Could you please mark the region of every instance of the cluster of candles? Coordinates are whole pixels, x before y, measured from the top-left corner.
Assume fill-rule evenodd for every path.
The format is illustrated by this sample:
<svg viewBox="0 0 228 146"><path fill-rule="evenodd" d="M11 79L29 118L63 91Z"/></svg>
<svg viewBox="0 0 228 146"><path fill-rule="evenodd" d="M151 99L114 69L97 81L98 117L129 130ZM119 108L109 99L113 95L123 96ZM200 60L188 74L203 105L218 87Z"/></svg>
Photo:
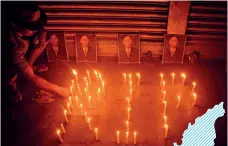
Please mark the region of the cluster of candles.
<svg viewBox="0 0 228 146"><path fill-rule="evenodd" d="M167 138L168 132L167 116L166 111L167 106L166 95L166 91L164 90L166 83L164 80L164 74L162 73L160 73L160 80L161 90L163 94L163 98L164 110L164 122L165 136L163 137ZM196 102L197 96L195 92L196 82L192 82L192 94L194 98L193 100L193 104L192 104L194 107ZM185 84L186 76L184 73L180 73L182 74L180 75L182 79L182 85L184 85ZM181 98L178 94L177 99L177 103L176 108L179 108ZM172 84L174 84L176 74L175 73L171 73L172 81L171 80Z"/></svg>
<svg viewBox="0 0 228 146"><path fill-rule="evenodd" d="M64 109L63 114L64 112L65 123L69 123L68 116L73 112L70 110L74 108L73 103L73 101L75 101L77 106L80 110L81 115L84 116L85 116L85 120L88 125L90 131L94 130L93 129L91 124L92 118L88 116L88 115L84 108L82 103L79 103L79 98L76 94L76 86L80 96L82 96L82 93L79 84L78 79L78 75L76 71L74 70L72 70L72 71L75 76L75 80L72 80L72 84L70 88L71 94L72 95L68 98L67 109ZM92 98L90 94L89 84L91 84L92 83L89 71L86 71L87 77L84 77L85 84L84 93L87 98L88 96L88 107L91 108L91 98ZM104 81L100 73L95 70L94 73L96 77L96 80L99 85L101 85L102 86L97 89L97 98L99 103L100 101L101 93L100 93L102 89L104 96L105 94ZM63 140L62 135L67 132L66 131L63 124L61 122L60 128L61 126L61 130L59 129L56 130L56 133L60 142L63 143ZM98 132L99 130L96 126L94 129L95 135L95 139L98 140L99 140L99 134Z"/></svg>
<svg viewBox="0 0 228 146"><path fill-rule="evenodd" d="M128 74L129 91L129 97L126 97L128 107L127 105L127 121L125 122L126 124L125 140L125 144L128 144L129 142L130 129L129 127L131 117L130 119L130 117L132 108L131 107L132 97L133 87L132 78L132 74ZM116 143L119 144L120 144L120 132L118 129L116 132L117 139L116 137ZM136 141L137 137L137 133L135 130L133 133L133 144L134 144L138 143ZM140 84L140 79L141 75L138 73L136 73L137 81L137 86L141 85ZM125 73L123 73L124 83L125 86L127 83L127 74Z"/></svg>
<svg viewBox="0 0 228 146"><path fill-rule="evenodd" d="M65 122L68 123L69 121L67 115L71 114L71 110L73 107L73 100L75 100L78 107L79 107L81 115L85 116L85 120L88 125L90 131L94 130L93 129L91 125L91 117L88 116L86 111L84 111L82 103L79 103L79 99L76 95L76 86L80 95L82 96L82 91L81 93L80 87L78 83L78 77L77 73L74 69L73 72L75 76L75 80L76 81L72 80L71 93L73 95L71 95L68 100L67 107L64 111ZM128 144L129 142L130 129L131 113L132 110L131 105L133 93L133 89L132 74L129 74L123 73L124 85L130 85L129 86L129 95L130 96L126 97L127 103L127 120L125 121L126 125L125 140L125 144ZM168 129L169 129L167 121L167 111L166 113L167 105L166 94L167 94L165 90L166 82L164 79L164 74L160 73L160 79L161 92L163 93L163 97L164 111L163 110L164 126L165 132L164 137L167 138L168 134ZM97 89L97 93L98 101L100 101L101 91L102 90L104 95L105 95L105 91L104 82L100 73L98 73L95 69L94 73L96 77L96 81L102 86ZM87 71L87 77L84 77L85 83L85 89L84 87L85 96L88 97L88 107L91 108L91 96L89 93L89 84L91 84L91 79L89 71ZM61 135L65 133L66 133L66 131L63 124L61 123L60 128L61 126L61 130L59 129L55 130L60 142L63 143L63 139ZM191 91L194 98L193 101L192 105L194 106L196 102L197 96L195 92L196 84L196 82L192 82L192 91ZM116 143L120 145L120 130L116 130ZM133 144L137 144L137 133L135 130L133 133ZM98 130L100 130L96 127L94 129L95 135L95 139L99 141L99 135ZM180 76L182 79L182 85L184 85L186 80L186 75L182 72ZM175 73L171 73L171 83L175 85L175 79L176 75ZM137 81L137 86L141 85L140 84L140 80L141 76L139 73L136 73ZM181 97L177 95L177 103L176 108L179 108L180 104ZM128 80L128 84L127 83L127 78Z"/></svg>

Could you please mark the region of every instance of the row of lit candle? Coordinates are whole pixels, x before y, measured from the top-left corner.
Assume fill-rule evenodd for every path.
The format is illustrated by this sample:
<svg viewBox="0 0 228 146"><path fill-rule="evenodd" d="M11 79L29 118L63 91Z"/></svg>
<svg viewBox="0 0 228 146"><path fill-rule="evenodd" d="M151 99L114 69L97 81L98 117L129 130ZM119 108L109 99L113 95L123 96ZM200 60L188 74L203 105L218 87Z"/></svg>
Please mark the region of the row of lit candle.
<svg viewBox="0 0 228 146"><path fill-rule="evenodd" d="M186 76L184 73L181 73L181 78L183 79L182 83L184 86L185 82ZM160 73L160 78L161 78L160 83L162 86L164 78L164 74L162 73ZM174 82L176 74L175 73L171 73L172 79L172 84L174 84Z"/></svg>
<svg viewBox="0 0 228 146"><path fill-rule="evenodd" d="M136 73L137 81L137 85L140 85L140 80L141 76L140 73ZM124 81L124 86L126 84L127 76L127 74L125 73L123 73ZM129 84L131 80L131 86L132 84L132 74L130 74L132 73L128 74L129 82Z"/></svg>

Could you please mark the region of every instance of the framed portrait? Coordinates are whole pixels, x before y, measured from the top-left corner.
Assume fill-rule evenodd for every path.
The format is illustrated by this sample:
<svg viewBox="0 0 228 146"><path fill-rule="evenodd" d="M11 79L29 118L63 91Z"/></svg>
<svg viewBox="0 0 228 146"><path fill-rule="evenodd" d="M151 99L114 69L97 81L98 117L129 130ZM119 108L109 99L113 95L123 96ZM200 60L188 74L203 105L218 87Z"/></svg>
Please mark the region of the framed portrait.
<svg viewBox="0 0 228 146"><path fill-rule="evenodd" d="M118 60L119 64L139 63L140 63L140 39L139 34L118 34Z"/></svg>
<svg viewBox="0 0 228 146"><path fill-rule="evenodd" d="M77 33L76 33L75 39L76 45L76 58L77 62L97 62L97 48L96 35L94 34Z"/></svg>
<svg viewBox="0 0 228 146"><path fill-rule="evenodd" d="M164 38L164 43L162 59L162 64L165 63L181 63L183 64L184 55L185 51L186 37L186 35L174 34L166 34Z"/></svg>
<svg viewBox="0 0 228 146"><path fill-rule="evenodd" d="M47 40L49 40L50 41L48 45L47 46L47 50L48 62L54 62L58 60L61 61L66 61L70 60L68 58L68 53L65 40L65 36L64 32L55 32L57 33L48 32L47 35Z"/></svg>

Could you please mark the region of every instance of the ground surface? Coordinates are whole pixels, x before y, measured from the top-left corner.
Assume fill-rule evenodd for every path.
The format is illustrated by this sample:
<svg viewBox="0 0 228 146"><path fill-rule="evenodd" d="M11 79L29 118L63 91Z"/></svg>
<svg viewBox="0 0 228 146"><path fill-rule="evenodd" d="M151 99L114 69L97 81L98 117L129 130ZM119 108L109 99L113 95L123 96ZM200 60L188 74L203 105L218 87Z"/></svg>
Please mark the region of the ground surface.
<svg viewBox="0 0 228 146"><path fill-rule="evenodd" d="M68 117L70 122L66 126L67 133L63 136L64 142L63 146L110 146L115 145L116 135L116 130L120 130L120 145L124 145L126 128L125 123L127 119L127 102L126 97L128 94L128 86L124 86L122 72L132 73L133 85L133 94L129 141L129 145L133 145L133 131L138 131L137 142L139 146L171 146L174 141L181 145L182 135L189 122L193 123L196 118L204 114L210 108L223 101L225 110L227 105L226 94L226 80L225 63L212 61L204 61L197 65L186 63L182 65L162 65L158 62L150 63L145 63L138 65L119 65L115 63L83 64L70 64L71 67L77 69L81 88L85 85L82 77L86 76L85 70L93 71L95 69L101 73L105 83L105 96L101 96L99 103L96 93L98 86L93 74L91 74L92 83L89 87L92 98L91 103L91 108L88 108L88 102L86 97L80 95L80 102L84 104L84 109L92 119L92 127L99 127L99 133L100 141L95 141L95 135L93 131L89 131L88 126L85 122L85 117L80 115L80 110L74 101L74 107L72 110L72 114ZM13 124L15 128L12 128L15 134L11 140L13 146L50 146L59 145L55 132L56 128L60 127L60 122L64 122L63 109L66 108L66 99L60 98L56 96L56 102L48 104L36 104L31 101L34 96L35 88L29 83L20 86L24 91L24 100L19 104L15 105L12 110L13 116ZM44 78L61 85L69 86L72 78L69 67L65 64L50 64L48 72L41 74ZM167 122L169 126L168 139L164 140L164 126L162 96L159 83L160 79L159 75L160 71L164 73L168 85L164 88L167 92L166 101L167 99ZM216 146L223 146L227 145L227 135L226 131L227 127L226 112L224 117L217 120L215 125L217 138L215 140ZM196 107L192 107L191 84L192 80L197 82L196 91L198 98L196 103ZM181 86L180 72L185 72L187 76L185 87ZM136 81L135 72L140 72L141 75L140 86L136 86ZM177 74L175 81L175 85L171 85L171 71ZM181 95L180 109L175 108L177 103L176 95Z"/></svg>

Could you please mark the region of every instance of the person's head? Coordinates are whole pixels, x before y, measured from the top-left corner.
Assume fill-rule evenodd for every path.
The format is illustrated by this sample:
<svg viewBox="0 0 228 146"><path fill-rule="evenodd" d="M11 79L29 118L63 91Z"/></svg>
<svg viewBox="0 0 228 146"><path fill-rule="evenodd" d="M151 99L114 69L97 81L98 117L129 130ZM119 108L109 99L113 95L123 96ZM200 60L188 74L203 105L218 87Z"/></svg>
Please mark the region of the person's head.
<svg viewBox="0 0 228 146"><path fill-rule="evenodd" d="M14 9L17 9L12 12L15 14L12 14L12 24L16 31L17 32L23 35L28 37L33 35L36 32L44 27L44 26L47 22L47 18L45 12L42 11L35 3L31 2L23 2L18 4L17 8Z"/></svg>
<svg viewBox="0 0 228 146"><path fill-rule="evenodd" d="M123 44L125 47L126 48L131 48L132 40L130 36L125 36L123 39Z"/></svg>
<svg viewBox="0 0 228 146"><path fill-rule="evenodd" d="M178 40L176 36L172 36L169 41L169 46L172 48L177 48L178 42Z"/></svg>
<svg viewBox="0 0 228 146"><path fill-rule="evenodd" d="M50 37L50 43L55 47L59 46L58 45L58 37L54 34L53 33Z"/></svg>
<svg viewBox="0 0 228 146"><path fill-rule="evenodd" d="M81 35L80 42L82 47L85 48L83 47L88 47L89 41L88 36L87 35L83 35L82 37Z"/></svg>

